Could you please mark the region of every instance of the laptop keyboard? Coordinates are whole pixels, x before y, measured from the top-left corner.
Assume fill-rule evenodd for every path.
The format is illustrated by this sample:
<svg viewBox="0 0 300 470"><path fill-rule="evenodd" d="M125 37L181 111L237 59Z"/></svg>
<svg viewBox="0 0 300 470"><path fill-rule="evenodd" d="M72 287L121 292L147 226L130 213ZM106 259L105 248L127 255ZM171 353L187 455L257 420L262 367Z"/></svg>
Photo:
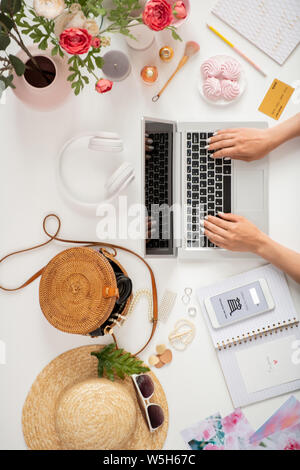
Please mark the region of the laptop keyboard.
<svg viewBox="0 0 300 470"><path fill-rule="evenodd" d="M149 138L153 140L153 144L150 144L155 148L149 153L150 158L146 159L145 168L145 177L146 181L145 188L145 201L148 214L151 216L152 220L156 220L158 223L154 230L155 232L147 243L147 252L158 249L167 249L171 248L172 242L170 235L170 227L169 212L167 209L165 215L162 206L169 207L171 206L169 186L169 177L171 169L169 167L170 163L169 154L169 133L149 133Z"/></svg>
<svg viewBox="0 0 300 470"><path fill-rule="evenodd" d="M200 220L205 218L206 215L216 216L218 212L231 212L231 179L232 169L231 160L215 159L211 157L212 152L204 148L207 144L206 139L213 136L213 133L199 132L188 132L186 136L187 140L186 165L186 215L187 219L186 236L187 248L217 248L209 239L201 234L200 225Z"/></svg>

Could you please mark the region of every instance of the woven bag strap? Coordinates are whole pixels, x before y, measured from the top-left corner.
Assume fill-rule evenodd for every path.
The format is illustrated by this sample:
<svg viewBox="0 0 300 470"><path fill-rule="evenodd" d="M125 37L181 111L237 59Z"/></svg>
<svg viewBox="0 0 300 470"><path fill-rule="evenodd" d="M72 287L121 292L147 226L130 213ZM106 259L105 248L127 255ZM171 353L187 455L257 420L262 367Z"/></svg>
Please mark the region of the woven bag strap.
<svg viewBox="0 0 300 470"><path fill-rule="evenodd" d="M154 274L149 264L138 254L136 252L125 247L104 242L86 241L80 240L71 240L58 237L61 227L61 219L55 214L48 214L43 221L43 230L49 239L47 241L29 248L13 252L0 259L0 263L10 257L18 254L27 252L46 246L54 240L59 242L73 244L78 244L87 247L96 247L109 248L113 250L115 255L117 250L121 250L126 252L135 256L144 263L148 270L151 278L153 303L153 321L152 330L149 338L145 345L136 353L134 355L139 355L148 346L154 335L157 326L158 318L158 311L157 288ZM17 288L8 288L0 285L0 289L6 291L17 291L29 285L40 276L42 275L44 268L42 268ZM55 234L50 234L47 229L46 225L49 218L55 218L58 224ZM113 333L112 336L117 346L117 342Z"/></svg>

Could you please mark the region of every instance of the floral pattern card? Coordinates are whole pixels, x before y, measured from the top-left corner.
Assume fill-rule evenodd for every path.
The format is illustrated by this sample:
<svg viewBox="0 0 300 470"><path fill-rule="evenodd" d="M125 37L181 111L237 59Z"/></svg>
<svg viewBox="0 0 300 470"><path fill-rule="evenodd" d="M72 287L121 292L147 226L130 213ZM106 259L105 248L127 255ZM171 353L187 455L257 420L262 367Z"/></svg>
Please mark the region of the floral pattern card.
<svg viewBox="0 0 300 470"><path fill-rule="evenodd" d="M250 438L253 434L253 429L241 410L237 408L233 413L222 419L223 430L225 434L224 449L227 450L258 450L262 448L259 445L250 443Z"/></svg>
<svg viewBox="0 0 300 470"><path fill-rule="evenodd" d="M212 416L211 416L203 421L199 422L193 426L182 431L181 434L184 440L191 450L224 450L224 434L222 424L222 420L221 415L218 413Z"/></svg>
<svg viewBox="0 0 300 470"><path fill-rule="evenodd" d="M300 402L292 395L250 438L250 443L258 443L267 437L271 435L279 432L296 425L296 424L300 423Z"/></svg>

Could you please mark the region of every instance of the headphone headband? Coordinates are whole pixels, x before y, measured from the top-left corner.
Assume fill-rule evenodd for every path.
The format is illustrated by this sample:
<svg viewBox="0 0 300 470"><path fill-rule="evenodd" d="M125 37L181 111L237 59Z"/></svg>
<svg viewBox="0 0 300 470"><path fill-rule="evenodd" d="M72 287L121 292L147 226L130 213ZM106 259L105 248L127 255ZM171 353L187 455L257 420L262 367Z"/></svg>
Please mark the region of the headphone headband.
<svg viewBox="0 0 300 470"><path fill-rule="evenodd" d="M124 162L111 176L105 185L107 192L107 199L93 203L86 202L78 198L68 187L63 177L62 170L62 163L64 154L68 147L77 141L85 137L90 137L88 148L95 151L114 152L119 152L123 151L123 142L118 134L110 132L102 132L96 133L86 132L69 139L63 146L58 155L57 166L57 180L60 191L68 202L87 211L92 212L96 215L96 210L100 204L106 204L112 202L131 182L135 176L134 166L128 162Z"/></svg>

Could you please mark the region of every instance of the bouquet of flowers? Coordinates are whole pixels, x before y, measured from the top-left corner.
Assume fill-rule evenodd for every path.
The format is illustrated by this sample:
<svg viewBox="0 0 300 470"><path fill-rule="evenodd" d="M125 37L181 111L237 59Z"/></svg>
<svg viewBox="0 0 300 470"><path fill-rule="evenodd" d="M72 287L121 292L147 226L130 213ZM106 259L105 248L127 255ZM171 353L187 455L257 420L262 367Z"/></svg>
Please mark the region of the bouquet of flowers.
<svg viewBox="0 0 300 470"><path fill-rule="evenodd" d="M110 43L109 33L117 32L128 36L133 37L134 26L130 25L133 20L138 24L143 23L153 30L158 31L169 29L175 39L180 39L174 25L175 20L185 18L187 14L184 1L148 0L140 16L136 16L134 12L141 9L139 0L113 0L113 9L108 9L103 6L104 0L34 0L33 5L29 5L23 0L1 0L0 9L0 84L2 88L13 87L13 71L19 76L24 74L27 66L18 57L7 52L10 42L14 41L25 51L32 63L38 66L22 39L27 34L42 51L50 47L52 56L59 54L62 58L67 54L70 74L68 78L76 96L90 81L91 75L94 79L96 92L103 93L109 91L112 87L113 83L99 76L99 71L104 63L101 54L102 48L107 47ZM106 19L104 27L99 26L98 18Z"/></svg>

